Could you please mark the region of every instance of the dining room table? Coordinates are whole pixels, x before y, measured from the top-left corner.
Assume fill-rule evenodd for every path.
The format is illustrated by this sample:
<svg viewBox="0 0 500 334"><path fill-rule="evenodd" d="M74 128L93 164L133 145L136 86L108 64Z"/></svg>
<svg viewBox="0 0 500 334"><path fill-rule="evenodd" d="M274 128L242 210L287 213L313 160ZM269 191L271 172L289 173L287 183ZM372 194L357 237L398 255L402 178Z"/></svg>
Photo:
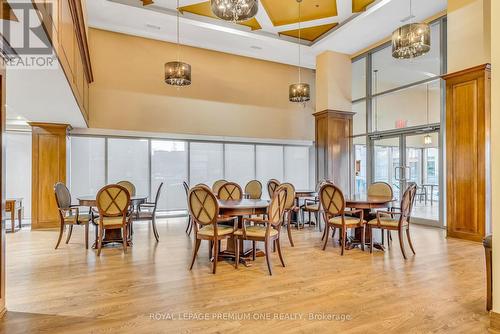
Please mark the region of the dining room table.
<svg viewBox="0 0 500 334"><path fill-rule="evenodd" d="M270 202L269 200L255 199L227 200L222 200L218 199L219 209L219 214L225 216L233 216L238 218L238 228L242 228L243 224L243 216L261 215L266 214ZM252 242L247 240L239 240L240 244L240 262L246 266L250 266L251 256L253 249ZM223 259L226 258L235 258L234 237L232 237L227 240L227 246L225 250L220 252L219 258ZM255 256L264 256L264 251L259 250Z"/></svg>
<svg viewBox="0 0 500 334"><path fill-rule="evenodd" d="M111 245L115 243L123 243L122 228L116 229L105 229L102 244L103 247ZM77 197L78 205L84 207L89 207L89 213L91 216L91 221L97 225L93 219L98 215L92 208L97 208L97 202L96 195L85 195ZM136 196L131 196L130 203L131 207L137 207L147 201L147 196L138 195ZM129 234L127 237L127 245L132 247L132 229L129 229ZM97 245L98 229L96 228L95 236L96 238L94 243L92 247L96 249ZM128 219L133 219L132 216ZM131 220L129 224L132 224Z"/></svg>
<svg viewBox="0 0 500 334"><path fill-rule="evenodd" d="M395 200L393 197L387 196L371 196L365 194L359 195L347 196L345 199L346 207L352 209L363 210L363 215L365 220L369 219L371 211L375 209L389 209L392 207ZM354 236L349 238L347 247L352 248L361 245L362 228L356 228ZM366 228L365 231L365 246L370 244L371 236L370 229ZM384 250L384 246L378 242L374 242L374 248Z"/></svg>

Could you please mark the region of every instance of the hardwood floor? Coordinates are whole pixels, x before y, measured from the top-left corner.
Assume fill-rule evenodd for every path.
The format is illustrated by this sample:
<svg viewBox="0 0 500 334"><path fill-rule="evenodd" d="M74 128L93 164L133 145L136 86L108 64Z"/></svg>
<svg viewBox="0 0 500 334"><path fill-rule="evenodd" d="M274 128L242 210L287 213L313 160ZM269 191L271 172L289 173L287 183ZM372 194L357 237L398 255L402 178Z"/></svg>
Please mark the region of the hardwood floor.
<svg viewBox="0 0 500 334"><path fill-rule="evenodd" d="M135 224L134 244L124 256L121 248L104 249L99 259L94 250L84 248L83 228L75 228L71 242L54 251L57 231L23 231L7 235L7 314L0 323L0 332L9 334L42 332L53 333L269 333L481 333L487 332L488 316L485 310L485 270L483 248L479 243L444 238L443 230L413 226L413 237L417 255L404 262L396 238L393 242L393 249L388 252L375 251L373 255L356 249L341 257L339 247L330 243L325 251L321 250L321 234L311 228L294 232L295 247L291 248L284 234L283 245L286 268L280 266L277 253L272 255L274 276L268 275L264 257L258 258L252 267L235 270L232 262L220 262L216 276L210 273L207 243L203 243L192 273L188 269L193 240L184 233L185 219L178 218L158 221L160 240L157 244L147 222ZM236 316L234 320L179 320L189 316ZM344 320L309 320L310 314L346 316ZM295 320L255 320L254 317L297 316Z"/></svg>

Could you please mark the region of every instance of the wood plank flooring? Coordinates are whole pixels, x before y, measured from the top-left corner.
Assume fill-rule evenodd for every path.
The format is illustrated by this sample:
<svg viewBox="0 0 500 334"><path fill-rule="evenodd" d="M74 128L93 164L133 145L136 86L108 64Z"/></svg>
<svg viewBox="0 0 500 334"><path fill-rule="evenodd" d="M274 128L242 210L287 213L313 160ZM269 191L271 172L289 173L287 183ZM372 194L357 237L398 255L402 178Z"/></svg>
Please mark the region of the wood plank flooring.
<svg viewBox="0 0 500 334"><path fill-rule="evenodd" d="M391 251L371 254L357 250L347 251L344 257L339 256L339 247L330 242L326 251L321 250L321 234L312 228L294 232L296 248L289 247L285 232L282 237L286 268L281 267L276 253L272 255L274 275L268 276L264 258L258 258L252 267L235 270L232 262L220 262L216 276L210 273L207 244L203 243L193 270L188 270L193 241L184 233L185 218L159 220L160 243L156 243L147 222L135 224L134 245L125 256L120 248L105 249L99 259L94 250L84 250L83 229L75 228L71 242L54 251L57 235L55 231L23 231L7 235L7 314L0 322L0 333L315 333L486 333L489 319L485 307L485 277L483 248L480 244L445 238L443 230L413 226L413 237L417 255L404 262L395 237ZM296 319L278 320L275 316L291 317ZM333 321L324 318L332 315L338 316ZM219 316L233 319L212 319ZM310 319L311 314L322 319Z"/></svg>

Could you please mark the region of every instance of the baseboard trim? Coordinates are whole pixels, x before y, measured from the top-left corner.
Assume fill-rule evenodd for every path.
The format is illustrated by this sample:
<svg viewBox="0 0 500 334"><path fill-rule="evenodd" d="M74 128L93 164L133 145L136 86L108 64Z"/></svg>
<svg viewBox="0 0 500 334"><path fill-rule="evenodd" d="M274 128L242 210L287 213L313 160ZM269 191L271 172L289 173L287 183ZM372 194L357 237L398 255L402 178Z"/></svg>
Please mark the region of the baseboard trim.
<svg viewBox="0 0 500 334"><path fill-rule="evenodd" d="M497 312L490 311L490 322L489 333L494 334L500 334L500 313L495 313Z"/></svg>

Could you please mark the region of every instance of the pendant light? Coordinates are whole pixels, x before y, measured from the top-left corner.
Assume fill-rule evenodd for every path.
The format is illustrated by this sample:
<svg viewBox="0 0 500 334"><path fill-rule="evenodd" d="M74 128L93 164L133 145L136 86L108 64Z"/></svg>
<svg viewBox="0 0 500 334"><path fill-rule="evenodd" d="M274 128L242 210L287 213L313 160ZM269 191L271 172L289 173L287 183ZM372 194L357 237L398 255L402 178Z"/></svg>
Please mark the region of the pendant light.
<svg viewBox="0 0 500 334"><path fill-rule="evenodd" d="M392 35L392 57L399 59L409 59L418 57L424 55L430 51L431 45L431 39L430 26L425 23L411 23L404 25L394 31ZM410 0L410 16L401 21L403 22L406 20L414 18L412 11L412 0Z"/></svg>
<svg viewBox="0 0 500 334"><path fill-rule="evenodd" d="M299 47L299 68L298 66L299 74L299 82L295 84L289 85L289 101L296 103L303 103L305 108L306 102L310 100L310 88L309 84L301 82L301 23L301 4L302 0L296 0L298 4L299 16Z"/></svg>
<svg viewBox="0 0 500 334"><path fill-rule="evenodd" d="M258 10L258 0L211 0L210 3L213 14L219 18L225 21L236 22L241 22L246 21L252 18L257 14Z"/></svg>
<svg viewBox="0 0 500 334"><path fill-rule="evenodd" d="M180 50L179 27L179 0L177 0L177 61L174 61L165 63L165 82L170 85L179 87L191 85L191 65L180 61Z"/></svg>
<svg viewBox="0 0 500 334"><path fill-rule="evenodd" d="M429 109L430 111L429 104L429 84L427 84L426 87L426 92L427 110L426 116L427 122L428 127L429 125ZM424 144L427 145L431 145L432 143L432 138L430 134L427 134L424 138Z"/></svg>

